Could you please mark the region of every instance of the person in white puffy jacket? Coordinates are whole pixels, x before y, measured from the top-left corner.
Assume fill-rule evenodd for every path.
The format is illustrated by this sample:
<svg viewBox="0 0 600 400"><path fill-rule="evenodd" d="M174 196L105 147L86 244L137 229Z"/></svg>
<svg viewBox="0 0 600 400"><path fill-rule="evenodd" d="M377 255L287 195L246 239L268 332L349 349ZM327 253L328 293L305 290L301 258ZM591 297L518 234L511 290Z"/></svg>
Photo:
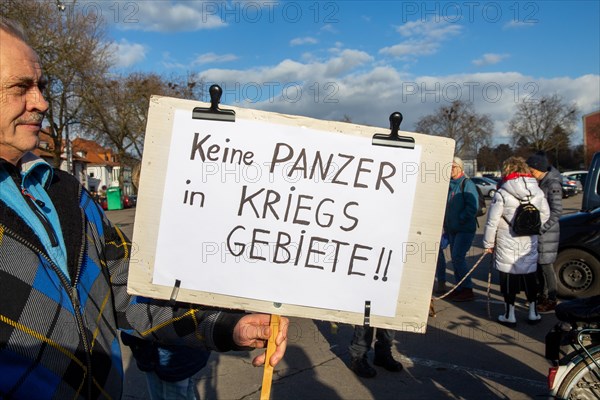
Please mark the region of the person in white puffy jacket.
<svg viewBox="0 0 600 400"><path fill-rule="evenodd" d="M542 225L548 220L550 213L547 201L535 178L531 175L528 167L524 159L520 157L510 157L503 163L502 170L503 178L489 208L484 233L483 243L485 252L494 254L494 264L500 275L500 286L505 302L505 313L497 318L500 323L510 326L516 326L515 309L516 296L523 290L529 303L528 323L538 323L541 317L536 310L537 284L536 274L538 255L538 235L526 236L519 236L515 235L509 223L514 217L515 212L521 201L527 200L539 210Z"/></svg>

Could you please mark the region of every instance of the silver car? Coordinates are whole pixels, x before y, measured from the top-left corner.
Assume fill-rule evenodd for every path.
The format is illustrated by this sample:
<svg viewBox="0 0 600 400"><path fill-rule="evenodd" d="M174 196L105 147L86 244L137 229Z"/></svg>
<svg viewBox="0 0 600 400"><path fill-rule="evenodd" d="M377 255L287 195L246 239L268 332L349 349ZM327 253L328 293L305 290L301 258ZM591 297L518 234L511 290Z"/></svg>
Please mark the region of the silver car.
<svg viewBox="0 0 600 400"><path fill-rule="evenodd" d="M576 186L576 193L579 193L583 191L583 185L581 181L577 179L572 176L563 175L563 180L565 180L568 184Z"/></svg>
<svg viewBox="0 0 600 400"><path fill-rule="evenodd" d="M492 179L484 177L471 177L470 179L477 185L485 197L489 197L489 198L493 197L496 192L497 186L497 182Z"/></svg>
<svg viewBox="0 0 600 400"><path fill-rule="evenodd" d="M583 191L583 187L585 184L585 179L587 175L587 171L569 171L567 172L563 172L562 175L567 177L570 181L577 181L575 182L574 182L578 188L578 191L581 192Z"/></svg>

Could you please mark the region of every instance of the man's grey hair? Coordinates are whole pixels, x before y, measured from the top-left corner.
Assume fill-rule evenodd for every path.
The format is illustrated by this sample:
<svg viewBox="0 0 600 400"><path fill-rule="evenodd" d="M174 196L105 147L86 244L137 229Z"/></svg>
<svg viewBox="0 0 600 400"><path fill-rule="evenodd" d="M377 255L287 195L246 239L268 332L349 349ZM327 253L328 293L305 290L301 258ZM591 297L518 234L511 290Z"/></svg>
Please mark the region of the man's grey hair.
<svg viewBox="0 0 600 400"><path fill-rule="evenodd" d="M18 22L7 18L3 16L0 16L0 30L5 32L12 36L17 38L27 43L27 37L24 30L22 25Z"/></svg>

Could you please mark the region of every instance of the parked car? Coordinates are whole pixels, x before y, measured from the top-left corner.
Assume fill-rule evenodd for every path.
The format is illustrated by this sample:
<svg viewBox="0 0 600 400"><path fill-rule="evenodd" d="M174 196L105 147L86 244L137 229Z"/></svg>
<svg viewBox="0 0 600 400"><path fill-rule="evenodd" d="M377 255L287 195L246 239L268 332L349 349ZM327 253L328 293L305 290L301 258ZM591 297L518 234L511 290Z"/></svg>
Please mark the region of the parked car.
<svg viewBox="0 0 600 400"><path fill-rule="evenodd" d="M578 193L576 184L570 183L567 177L563 176L562 179L562 189L563 193L562 197L565 198L575 195Z"/></svg>
<svg viewBox="0 0 600 400"><path fill-rule="evenodd" d="M137 196L135 195L127 195L123 197L123 207L126 208L131 208L136 206L137 200Z"/></svg>
<svg viewBox="0 0 600 400"><path fill-rule="evenodd" d="M484 177L493 181L497 184L499 184L501 182L502 178L501 176L489 175L485 175Z"/></svg>
<svg viewBox="0 0 600 400"><path fill-rule="evenodd" d="M588 171L580 170L577 170L573 171L566 171L561 174L564 176L566 176L572 179L577 180L581 183L582 186L585 186L585 180L588 173Z"/></svg>
<svg viewBox="0 0 600 400"><path fill-rule="evenodd" d="M561 175L567 179L567 183L571 185L575 185L576 187L576 194L581 192L583 191L583 187L582 183L578 180L573 178L573 177L565 175Z"/></svg>
<svg viewBox="0 0 600 400"><path fill-rule="evenodd" d="M107 198L104 196L99 196L97 200L98 202L105 211L108 210L108 205Z"/></svg>
<svg viewBox="0 0 600 400"><path fill-rule="evenodd" d="M469 179L471 179L477 186L485 197L493 197L496 192L497 186L497 182L492 179L484 177L473 177Z"/></svg>
<svg viewBox="0 0 600 400"><path fill-rule="evenodd" d="M580 212L566 215L560 218L560 235L558 255L554 267L557 277L557 284L558 294L562 297L588 297L600 293L600 152L595 154L587 177L582 202L582 208Z"/></svg>
<svg viewBox="0 0 600 400"><path fill-rule="evenodd" d="M557 277L557 284L558 294L563 297L588 297L600 293L600 207L590 212L580 212L564 216L559 220L560 226L560 234L559 251L554 266Z"/></svg>

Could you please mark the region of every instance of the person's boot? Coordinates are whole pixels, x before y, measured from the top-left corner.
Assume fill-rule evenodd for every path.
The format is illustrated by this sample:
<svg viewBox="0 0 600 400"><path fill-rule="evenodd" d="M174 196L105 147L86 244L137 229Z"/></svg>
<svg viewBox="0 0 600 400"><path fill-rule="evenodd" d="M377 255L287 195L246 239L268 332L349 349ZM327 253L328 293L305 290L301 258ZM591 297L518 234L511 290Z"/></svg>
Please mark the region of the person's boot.
<svg viewBox="0 0 600 400"><path fill-rule="evenodd" d="M386 351L388 352L375 353L374 361L374 365L382 367L388 371L393 372L398 372L402 371L403 367L401 363L393 358L391 351Z"/></svg>
<svg viewBox="0 0 600 400"><path fill-rule="evenodd" d="M540 314L544 314L553 312L556 308L557 302L556 300L547 299L542 303L537 303L536 308L537 312Z"/></svg>
<svg viewBox="0 0 600 400"><path fill-rule="evenodd" d="M541 293L537 295L537 300L536 300L538 305L540 305L546 302L548 299L546 295L542 293Z"/></svg>
<svg viewBox="0 0 600 400"><path fill-rule="evenodd" d="M541 319L541 315L539 315L537 311L536 306L537 303L535 301L529 303L529 308L528 323L533 324L539 323Z"/></svg>
<svg viewBox="0 0 600 400"><path fill-rule="evenodd" d="M475 297L472 288L463 288L454 296L453 296L449 299L454 302L462 302L473 301Z"/></svg>
<svg viewBox="0 0 600 400"><path fill-rule="evenodd" d="M377 372L369 363L366 357L353 358L351 359L350 368L357 376L365 378L372 378L376 376Z"/></svg>
<svg viewBox="0 0 600 400"><path fill-rule="evenodd" d="M505 314L502 314L498 316L498 320L501 324L512 327L516 326L515 310L514 305L509 304L505 303Z"/></svg>
<svg viewBox="0 0 600 400"><path fill-rule="evenodd" d="M446 281L438 281L436 287L435 294L438 295L442 295L446 293L447 291Z"/></svg>

